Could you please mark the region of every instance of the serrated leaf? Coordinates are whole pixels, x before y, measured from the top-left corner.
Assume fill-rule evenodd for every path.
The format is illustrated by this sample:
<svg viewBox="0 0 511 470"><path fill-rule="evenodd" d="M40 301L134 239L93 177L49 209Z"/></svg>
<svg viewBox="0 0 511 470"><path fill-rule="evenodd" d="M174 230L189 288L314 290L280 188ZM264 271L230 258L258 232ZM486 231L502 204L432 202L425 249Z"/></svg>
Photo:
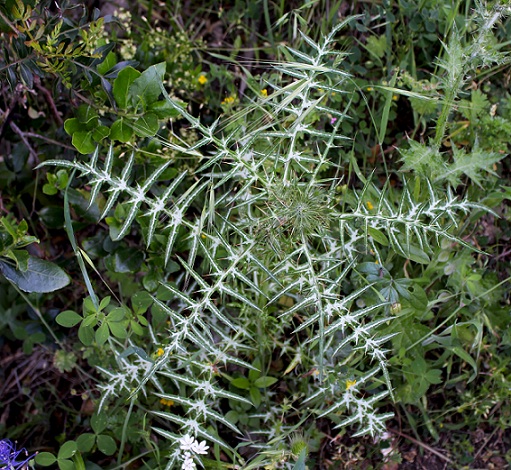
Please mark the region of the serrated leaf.
<svg viewBox="0 0 511 470"><path fill-rule="evenodd" d="M453 145L453 162L442 174L438 176L437 180L448 180L453 186L457 186L460 182L460 177L464 174L482 189L483 188L482 179L483 177L482 172L494 173L492 166L507 155L481 149L476 143L472 151L467 153L464 149L458 149Z"/></svg>

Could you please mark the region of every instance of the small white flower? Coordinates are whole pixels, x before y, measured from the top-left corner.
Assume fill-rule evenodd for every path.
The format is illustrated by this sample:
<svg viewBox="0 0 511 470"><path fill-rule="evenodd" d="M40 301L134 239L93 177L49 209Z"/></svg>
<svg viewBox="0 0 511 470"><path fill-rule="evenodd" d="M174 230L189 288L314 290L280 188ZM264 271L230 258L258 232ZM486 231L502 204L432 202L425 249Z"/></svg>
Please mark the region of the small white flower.
<svg viewBox="0 0 511 470"><path fill-rule="evenodd" d="M195 439L194 437L187 434L180 439L180 448L183 450L192 450L195 444Z"/></svg>
<svg viewBox="0 0 511 470"><path fill-rule="evenodd" d="M191 450L197 454L207 454L207 449L209 449L209 446L206 445L206 441L204 440L201 442L195 441L193 445L192 446Z"/></svg>
<svg viewBox="0 0 511 470"><path fill-rule="evenodd" d="M193 458L190 453L186 452L185 455L185 459L183 462L181 469L184 470L196 470L196 465L194 461L193 462Z"/></svg>

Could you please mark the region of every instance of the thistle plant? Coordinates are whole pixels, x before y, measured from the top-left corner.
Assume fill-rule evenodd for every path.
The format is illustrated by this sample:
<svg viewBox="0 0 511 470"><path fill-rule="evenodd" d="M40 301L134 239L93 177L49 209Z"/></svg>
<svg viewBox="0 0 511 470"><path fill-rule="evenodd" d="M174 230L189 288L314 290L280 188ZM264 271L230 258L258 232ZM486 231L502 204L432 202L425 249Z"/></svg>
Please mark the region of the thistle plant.
<svg viewBox="0 0 511 470"><path fill-rule="evenodd" d="M143 154L134 141L129 150L113 143L106 149L98 146L89 161L48 160L47 164L77 170L90 187L91 204L104 192L102 219L116 213L115 239L141 234L149 253L163 253L164 264L179 263L180 273L165 278L153 296L153 307L167 315L167 331L149 331L153 352L132 339L109 341L117 360L117 371L101 370L106 378L101 407L114 396L152 395L177 405L168 411L150 411L158 421L153 430L173 443L167 468L194 468L209 444L223 449L235 464L255 468L276 458L291 466L293 452L271 453L277 438L288 436L299 426L318 418L332 419L338 428L355 424L355 436L381 434L392 413L378 412L380 402L393 394L388 361L395 333L387 328L399 312L399 303L414 294L405 288L380 288L392 260L408 260L418 265L428 263L441 239L472 248L460 235L460 221L475 208L485 208L456 195L448 184L442 185L419 172L416 177L403 177L398 186L380 185L361 173L349 149L350 137L340 134L342 121L349 119L351 76L343 70L344 53L336 49L339 32L353 18L349 18L317 42L302 33L304 50L287 48L288 61L274 67L280 76L264 83L273 92L256 99L250 107L227 122L219 120L208 126L168 93L161 79L157 86L165 104L199 135L197 143L176 145L177 136L155 138L179 154L180 158L163 160L142 178L138 172L143 166ZM453 69L459 65L440 61L448 89L437 127L432 153L438 152L454 102L465 76ZM286 384L287 374L299 374L300 387L288 385L290 397L273 396L272 385ZM289 363L284 374L276 377L269 366L276 356ZM243 440L260 453L249 462L238 451ZM421 150L413 147L402 155L409 167ZM331 101L332 94L344 95L345 109L338 109ZM233 417L228 408L247 411L246 422ZM451 55L448 60L465 60L467 52ZM176 175L170 180L162 177L173 166ZM455 31L450 48L461 47ZM248 421L260 423L257 429L247 426ZM352 173L358 176L350 181L343 176ZM195 168L192 175L183 161Z"/></svg>

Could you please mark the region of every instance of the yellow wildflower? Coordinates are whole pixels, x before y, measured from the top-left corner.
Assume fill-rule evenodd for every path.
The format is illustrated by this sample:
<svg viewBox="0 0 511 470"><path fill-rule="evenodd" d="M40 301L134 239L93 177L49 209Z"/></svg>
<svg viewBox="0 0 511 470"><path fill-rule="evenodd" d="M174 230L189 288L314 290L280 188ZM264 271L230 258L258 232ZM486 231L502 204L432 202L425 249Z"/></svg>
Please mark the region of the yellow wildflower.
<svg viewBox="0 0 511 470"><path fill-rule="evenodd" d="M393 95L392 98L392 100L397 101L399 98L399 96L397 95Z"/></svg>
<svg viewBox="0 0 511 470"><path fill-rule="evenodd" d="M372 210L374 207L374 206L369 200L368 202L367 200L366 205L368 209L368 210Z"/></svg>
<svg viewBox="0 0 511 470"><path fill-rule="evenodd" d="M263 97L267 97L268 96L268 92L266 88L265 88L261 90L261 94Z"/></svg>
<svg viewBox="0 0 511 470"><path fill-rule="evenodd" d="M233 96L228 96L220 103L223 105L227 105L231 104L235 101L235 97Z"/></svg>
<svg viewBox="0 0 511 470"><path fill-rule="evenodd" d="M162 398L161 397L160 402L162 405L170 407L174 405L174 403L173 401L169 399Z"/></svg>
<svg viewBox="0 0 511 470"><path fill-rule="evenodd" d="M368 86L366 89L366 91L371 92L369 91L373 91L373 87Z"/></svg>
<svg viewBox="0 0 511 470"><path fill-rule="evenodd" d="M206 84L208 80L206 76L205 75L201 75L198 77L198 81L200 85L202 85Z"/></svg>
<svg viewBox="0 0 511 470"><path fill-rule="evenodd" d="M346 380L346 390L348 390L356 384L356 380Z"/></svg>
<svg viewBox="0 0 511 470"><path fill-rule="evenodd" d="M163 355L164 354L164 350L162 348L158 348L156 352L156 356L159 357Z"/></svg>

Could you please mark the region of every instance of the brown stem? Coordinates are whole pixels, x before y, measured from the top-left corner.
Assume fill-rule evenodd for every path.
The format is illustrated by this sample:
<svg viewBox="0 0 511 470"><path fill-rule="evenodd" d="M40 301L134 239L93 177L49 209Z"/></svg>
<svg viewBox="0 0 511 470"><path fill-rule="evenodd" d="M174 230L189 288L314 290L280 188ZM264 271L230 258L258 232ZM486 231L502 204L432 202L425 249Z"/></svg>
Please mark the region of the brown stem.
<svg viewBox="0 0 511 470"><path fill-rule="evenodd" d="M37 153L30 144L26 137L25 133L13 122L10 122L10 126L13 131L17 134L23 142L29 151L30 155L31 156L33 160L34 166L39 163L39 159Z"/></svg>
<svg viewBox="0 0 511 470"><path fill-rule="evenodd" d="M426 444L412 437L397 430L389 429L390 432L404 438L421 447L445 461L451 464L455 464L451 459L444 455L440 452Z"/></svg>

